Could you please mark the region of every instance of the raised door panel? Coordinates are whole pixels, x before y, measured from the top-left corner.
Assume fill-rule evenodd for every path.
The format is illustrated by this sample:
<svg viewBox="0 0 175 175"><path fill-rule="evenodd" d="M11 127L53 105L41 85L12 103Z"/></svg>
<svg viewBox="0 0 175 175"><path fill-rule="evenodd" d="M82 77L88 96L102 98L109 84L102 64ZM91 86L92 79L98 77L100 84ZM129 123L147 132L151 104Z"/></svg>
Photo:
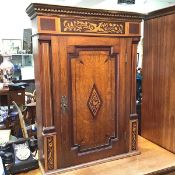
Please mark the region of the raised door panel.
<svg viewBox="0 0 175 175"><path fill-rule="evenodd" d="M73 131L74 145L78 145L80 152L86 151L107 145L108 145L111 138L115 138L117 134L117 128L115 118L116 105L115 100L115 69L116 63L115 59L117 59L116 55L111 59L109 55L109 51L104 51L109 48L100 48L96 47L90 48L85 46L82 51L79 51L79 56L70 60L71 68L71 74L72 88L71 86L72 94L72 109L73 127Z"/></svg>
<svg viewBox="0 0 175 175"><path fill-rule="evenodd" d="M68 103L66 109L62 103L62 146L62 161L63 167L91 161L111 156L128 152L127 142L125 136L128 126L129 115L126 117L126 113L120 114L121 109L126 111L125 103L119 106L121 103L119 98L121 89L122 93L125 88L120 83L119 77L121 77L119 69L119 65L124 64L124 62L120 62L120 52L119 48L120 43L120 39L114 39L106 38L104 43L104 38L99 39L94 37L87 37L85 40L80 37L75 37L69 38L63 37L59 37L60 46L66 49L60 49L61 63L61 79L62 85L61 89L63 101Z"/></svg>

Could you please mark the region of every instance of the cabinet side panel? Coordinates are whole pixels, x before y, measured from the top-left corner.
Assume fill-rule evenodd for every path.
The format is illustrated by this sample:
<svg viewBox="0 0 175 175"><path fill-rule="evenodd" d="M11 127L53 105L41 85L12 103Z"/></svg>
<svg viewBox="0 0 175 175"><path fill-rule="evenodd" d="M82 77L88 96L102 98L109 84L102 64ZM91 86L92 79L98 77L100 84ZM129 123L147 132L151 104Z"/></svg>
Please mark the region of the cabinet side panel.
<svg viewBox="0 0 175 175"><path fill-rule="evenodd" d="M37 102L36 111L36 116L37 128L38 146L39 159L42 165L43 166L44 166L43 151L44 147L43 143L42 130L43 126L42 115L42 105L41 100L42 102L42 97L41 92L42 94L41 80L41 76L40 72L41 68L39 53L39 48L38 37L36 36L32 38L33 42L33 48L34 62L35 78L36 96L36 104Z"/></svg>
<svg viewBox="0 0 175 175"><path fill-rule="evenodd" d="M174 62L175 54L175 48L174 39L175 35L174 31L175 23L175 14L163 16L151 19L145 21L144 46L143 72L143 91L142 114L142 136L167 149L175 153L174 143L175 145L175 134L174 130L175 120L175 115L174 117L175 109L174 89L175 83L175 66Z"/></svg>

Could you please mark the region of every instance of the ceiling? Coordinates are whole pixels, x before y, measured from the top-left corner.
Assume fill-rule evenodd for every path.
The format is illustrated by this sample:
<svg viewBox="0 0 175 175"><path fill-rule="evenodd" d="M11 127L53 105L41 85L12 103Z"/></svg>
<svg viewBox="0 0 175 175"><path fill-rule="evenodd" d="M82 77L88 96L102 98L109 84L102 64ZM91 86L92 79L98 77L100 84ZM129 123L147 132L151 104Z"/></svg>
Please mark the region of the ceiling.
<svg viewBox="0 0 175 175"><path fill-rule="evenodd" d="M117 0L33 0L33 2L37 2L51 4L64 5L69 6L73 6L91 8L102 9L113 10L126 11L130 11L144 13L148 13L148 12L163 8L170 6L175 5L175 0L135 0L135 4L128 5L118 4L117 5Z"/></svg>
<svg viewBox="0 0 175 175"><path fill-rule="evenodd" d="M0 19L2 26L1 24L0 33L0 51L1 49L1 40L2 38L7 39L11 39L22 38L23 30L25 28L31 28L31 23L30 19L26 13L25 11L27 7L28 6L32 3L39 3L52 4L69 6L73 6L89 8L104 9L110 10L127 11L132 11L136 12L145 13L170 6L175 5L175 0L134 0L137 2L133 5L121 5L117 4L117 0L6 0L1 2L0 9Z"/></svg>

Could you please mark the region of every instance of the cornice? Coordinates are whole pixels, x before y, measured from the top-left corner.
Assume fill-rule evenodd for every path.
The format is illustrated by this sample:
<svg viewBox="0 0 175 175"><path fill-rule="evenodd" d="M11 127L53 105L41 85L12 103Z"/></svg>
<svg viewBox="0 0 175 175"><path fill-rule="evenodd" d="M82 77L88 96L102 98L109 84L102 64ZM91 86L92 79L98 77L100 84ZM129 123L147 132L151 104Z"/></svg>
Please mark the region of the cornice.
<svg viewBox="0 0 175 175"><path fill-rule="evenodd" d="M158 10L148 13L148 14L149 15L145 16L145 20L156 18L169 15L174 14L175 14L175 6L172 6Z"/></svg>
<svg viewBox="0 0 175 175"><path fill-rule="evenodd" d="M146 16L143 14L131 12L115 11L109 10L93 9L83 8L64 6L56 5L40 4L36 3L32 3L27 7L26 12L31 19L32 19L37 16L45 16L43 15L52 16L69 16L88 17L94 17L107 18L111 18L119 20L131 21L139 21L139 22Z"/></svg>

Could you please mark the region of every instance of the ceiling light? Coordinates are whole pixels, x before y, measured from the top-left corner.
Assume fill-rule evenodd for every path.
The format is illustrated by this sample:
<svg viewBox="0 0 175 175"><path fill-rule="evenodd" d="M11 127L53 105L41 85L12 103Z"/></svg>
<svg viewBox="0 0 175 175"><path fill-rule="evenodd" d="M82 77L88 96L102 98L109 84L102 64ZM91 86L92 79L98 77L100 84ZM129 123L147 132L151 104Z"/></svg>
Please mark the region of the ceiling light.
<svg viewBox="0 0 175 175"><path fill-rule="evenodd" d="M135 0L118 0L118 4L135 4Z"/></svg>

